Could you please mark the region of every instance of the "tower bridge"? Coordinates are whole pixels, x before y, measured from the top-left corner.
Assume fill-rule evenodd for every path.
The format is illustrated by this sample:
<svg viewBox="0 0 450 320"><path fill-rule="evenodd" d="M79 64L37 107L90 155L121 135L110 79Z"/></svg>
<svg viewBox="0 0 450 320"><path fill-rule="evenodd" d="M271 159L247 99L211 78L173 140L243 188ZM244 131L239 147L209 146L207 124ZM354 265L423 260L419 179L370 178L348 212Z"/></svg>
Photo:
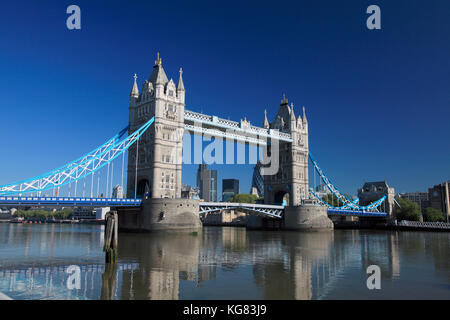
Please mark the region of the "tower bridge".
<svg viewBox="0 0 450 320"><path fill-rule="evenodd" d="M118 219L127 219L126 225L164 225L168 228L199 227L198 214L235 208L253 215L283 220L301 228L300 220L309 221L309 226L331 228L332 224L326 216L327 210L329 214L381 217L388 217L392 212L379 212L378 208L386 200L386 196L365 206L358 205L358 199L350 199L333 184L310 153L308 138L309 130L305 107L301 115L295 115L294 107L284 95L274 118L270 123L265 112L261 127L253 125L245 119L238 122L185 109L185 88L181 68L177 83L167 77L159 53L150 76L139 89L136 74L129 97L129 125L101 146L76 160L49 172L26 180L0 186L0 206L12 206L48 205L65 206L71 205L124 207ZM247 204L199 203L193 200L181 199L182 159L183 137L184 133L209 136L258 146L263 150L262 169L264 180L264 204L253 205ZM121 182L124 186L125 154L129 153L126 171L127 199L115 199L108 196L109 183L112 188L113 161L117 158L122 164ZM338 201L338 205L325 202L317 196L309 181L309 162L313 163L313 170ZM94 198L94 175L103 167L107 167L105 198ZM77 197L78 181L85 183L90 178L90 197ZM74 195L59 195L60 187L74 185ZM289 194L289 202L286 208L280 205L285 194ZM56 192L58 196L41 196L47 190ZM316 198L317 204L310 201Z"/></svg>

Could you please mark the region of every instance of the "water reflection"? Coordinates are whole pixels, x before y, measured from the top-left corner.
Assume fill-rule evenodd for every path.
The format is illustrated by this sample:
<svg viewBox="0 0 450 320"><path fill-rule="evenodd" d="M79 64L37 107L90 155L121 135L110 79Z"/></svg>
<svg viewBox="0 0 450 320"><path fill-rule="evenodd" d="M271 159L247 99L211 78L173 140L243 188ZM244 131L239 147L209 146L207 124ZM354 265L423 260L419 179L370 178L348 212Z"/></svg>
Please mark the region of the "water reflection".
<svg viewBox="0 0 450 320"><path fill-rule="evenodd" d="M98 226L45 225L39 226L8 225L4 224L0 226L0 291L18 299L241 299L356 299L427 298L450 299L450 235L445 233L364 231L304 232L248 231L243 228L228 228L210 227L197 234L183 233L163 233L141 234L119 233L119 261L117 265L105 266L102 248L103 228ZM368 290L366 286L366 268L373 264L381 266L382 290ZM80 265L80 288L69 289L67 285L69 275L66 271L69 265Z"/></svg>
<svg viewBox="0 0 450 320"><path fill-rule="evenodd" d="M161 300L168 299L173 300L179 298L179 287L180 277L184 280L193 281L197 272L200 243L200 239L198 235L183 233L164 233L161 232L152 234L120 234L119 247L119 259L129 260L133 260L139 263L140 269L132 273L124 272L122 280L122 299L154 299Z"/></svg>

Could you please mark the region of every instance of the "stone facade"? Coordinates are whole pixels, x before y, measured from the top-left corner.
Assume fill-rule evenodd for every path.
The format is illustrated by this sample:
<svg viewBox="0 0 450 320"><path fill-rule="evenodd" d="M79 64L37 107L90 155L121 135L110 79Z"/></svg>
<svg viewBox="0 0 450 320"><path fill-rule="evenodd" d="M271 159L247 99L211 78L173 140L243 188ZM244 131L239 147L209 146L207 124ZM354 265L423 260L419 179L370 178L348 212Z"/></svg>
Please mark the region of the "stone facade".
<svg viewBox="0 0 450 320"><path fill-rule="evenodd" d="M154 116L155 120L153 125L130 147L128 155L128 166L127 197L134 197L135 193L139 196L147 195L151 198L181 198L182 158L182 142L184 130L185 91L182 76L181 68L177 86L172 79L168 80L162 65L162 61L158 54L150 78L143 83L141 93L139 93L135 74L134 83L130 95L129 118L129 133L132 133ZM139 154L136 160L136 150Z"/></svg>
<svg viewBox="0 0 450 320"><path fill-rule="evenodd" d="M446 217L450 217L450 181L436 185L432 188L428 188L429 200L429 206L443 212Z"/></svg>
<svg viewBox="0 0 450 320"><path fill-rule="evenodd" d="M389 216L393 216L394 207L395 189L389 186L386 181L380 181L376 182L366 182L362 188L358 189L359 204L363 206L368 205L373 202L378 200L386 194L387 198L384 202L379 208L380 211L386 212Z"/></svg>
<svg viewBox="0 0 450 320"><path fill-rule="evenodd" d="M289 201L288 205L295 206L301 204L302 200L308 198L309 193L308 186L308 124L304 107L303 109L303 119L300 115L296 119L293 103L289 107L287 98L283 97L277 114L273 122L269 124L266 115L265 116L263 127L277 130L291 134L293 142L292 143L280 141L279 146L279 169L277 174L271 175L264 175L264 202L268 204L281 203L285 194L289 194Z"/></svg>

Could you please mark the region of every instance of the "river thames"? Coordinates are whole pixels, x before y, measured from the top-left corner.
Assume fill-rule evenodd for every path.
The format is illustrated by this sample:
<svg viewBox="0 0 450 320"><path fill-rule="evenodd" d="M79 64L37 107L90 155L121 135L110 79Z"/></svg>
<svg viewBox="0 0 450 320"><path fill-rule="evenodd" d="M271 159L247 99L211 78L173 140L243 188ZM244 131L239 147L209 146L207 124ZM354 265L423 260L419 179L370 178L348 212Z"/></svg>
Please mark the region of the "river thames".
<svg viewBox="0 0 450 320"><path fill-rule="evenodd" d="M105 268L103 248L103 226L95 225L37 224L2 224L0 226L0 291L14 299L272 299L450 299L450 233L378 231L370 230L337 230L329 232L250 231L243 228L221 227L205 227L198 234L169 232L146 234L119 233L119 258L116 268ZM366 283L368 276L366 270L369 265L378 265L381 270L381 290L368 290Z"/></svg>

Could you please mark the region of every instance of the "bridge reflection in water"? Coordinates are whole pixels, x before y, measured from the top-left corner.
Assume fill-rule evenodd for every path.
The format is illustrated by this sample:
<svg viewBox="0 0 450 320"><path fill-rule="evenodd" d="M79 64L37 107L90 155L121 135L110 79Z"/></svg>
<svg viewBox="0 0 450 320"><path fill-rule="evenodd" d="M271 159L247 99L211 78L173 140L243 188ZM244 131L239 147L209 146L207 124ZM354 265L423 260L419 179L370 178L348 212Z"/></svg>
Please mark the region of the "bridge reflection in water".
<svg viewBox="0 0 450 320"><path fill-rule="evenodd" d="M399 291L406 298L413 293L403 289L418 275L408 275L413 269L411 261L421 266L430 283L450 284L450 248L441 245L449 238L449 234L380 232L366 231L303 232L249 231L243 228L228 228L206 227L199 234L177 233L129 234L121 232L119 244L119 262L116 269L105 269L101 247L102 228L98 226L22 226L0 225L0 291L16 299L302 299L399 298ZM383 294L377 296L366 288L366 267L374 263L381 267ZM72 264L81 266L80 290L67 289L67 267ZM442 287L440 291L423 291L423 298L449 298L448 289ZM407 277L402 283L401 273ZM413 298L422 293L418 290Z"/></svg>

